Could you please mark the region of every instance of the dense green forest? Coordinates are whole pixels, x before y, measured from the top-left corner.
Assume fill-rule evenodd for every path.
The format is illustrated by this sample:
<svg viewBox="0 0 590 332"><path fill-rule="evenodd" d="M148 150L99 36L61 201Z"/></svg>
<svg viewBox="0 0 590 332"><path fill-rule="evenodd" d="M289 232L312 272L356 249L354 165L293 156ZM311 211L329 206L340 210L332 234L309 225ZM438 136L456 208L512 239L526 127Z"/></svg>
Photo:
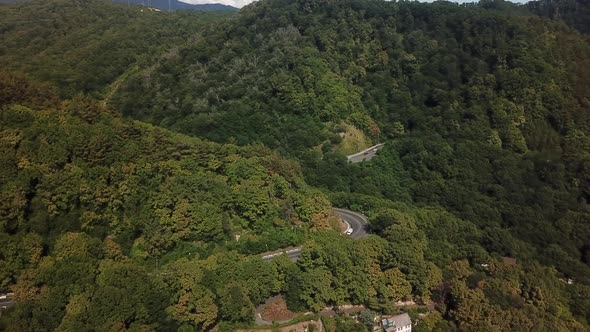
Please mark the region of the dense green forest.
<svg viewBox="0 0 590 332"><path fill-rule="evenodd" d="M416 331L582 331L590 329L590 46L587 16L589 5L581 1L537 1L522 5L496 0L471 4L368 1L260 0L233 14L153 12L97 0L61 0L0 5L0 198L0 292L14 291L17 302L0 316L0 330L19 331L140 331L229 331L252 323L255 307L273 295L282 294L291 310L316 312L331 305L362 304L378 313L398 313L397 301L411 299L435 308L424 316L411 312ZM346 207L369 215L371 236L356 241L337 233L340 226L330 206ZM370 162L348 164L345 155L381 141L386 145ZM260 252L300 245L304 250L296 263L285 257L263 262ZM364 331L364 325L341 323L339 331ZM502 263L502 256L516 257L517 265Z"/></svg>
<svg viewBox="0 0 590 332"><path fill-rule="evenodd" d="M43 0L11 5L0 4L0 34L2 38L0 45L0 62L4 69L26 72L38 79L54 83L58 87L61 95L70 97L81 92L98 96L109 93L111 85L124 73L133 72L136 68L149 66L155 58L165 52L170 52L174 46L195 38L202 25L230 16L230 12L218 12L210 13L187 11L172 13L164 13L147 10L143 7L112 4L108 0L82 1L57 0L49 2Z"/></svg>
<svg viewBox="0 0 590 332"><path fill-rule="evenodd" d="M590 46L587 35L580 35L561 23L534 16L519 6L503 3L460 6L445 2L430 3L366 1L336 2L298 1L260 1L242 10L236 18L194 44L182 48L175 57L162 58L157 68L133 76L114 98L121 113L182 132L222 142L261 143L299 159L306 171L308 182L335 191L359 193L422 205L439 205L488 232L487 250L524 257L540 257L569 275L587 279L590 274L590 230L588 205L590 182L588 150L590 65ZM368 165L347 165L338 148L349 140L388 141L381 157ZM361 136L349 130L351 126L361 130Z"/></svg>
<svg viewBox="0 0 590 332"><path fill-rule="evenodd" d="M83 324L76 315L70 317L60 311L71 301L90 301L83 306L100 306L110 296L122 296L108 291L112 282L127 284L125 280L101 280L102 272L120 274L149 276L129 260L136 259L148 265L151 258L174 260L192 253L196 259L220 252L223 258L238 261L240 251L250 252L256 240L284 247L291 244L294 226L302 232L332 228L329 201L322 193L304 184L299 166L260 146L240 147L206 142L140 123L124 120L95 101L83 97L61 102L51 96L52 92L14 75L2 74L0 84L3 100L0 120L2 157L0 223L2 246L0 250L0 289L7 290L13 284L20 299L32 301L49 311L36 316L35 311L26 313L35 317L28 324L11 322L6 327L16 331L59 328L74 329L67 324ZM173 296L169 293L152 304L151 285L139 279L126 286L129 293L140 292L127 305L134 306L133 301L146 301L146 312L130 313L121 321L114 319L105 323L104 330L140 315L154 316L137 318L136 324L155 323L163 313L157 311ZM95 325L105 317L88 317L87 328ZM257 269L268 269L259 257L251 262ZM225 243L234 239L239 234L245 247ZM102 308L110 315L119 310L114 301L112 309ZM21 310L38 310L30 304ZM105 289L94 288L102 282Z"/></svg>
<svg viewBox="0 0 590 332"><path fill-rule="evenodd" d="M590 33L590 3L586 0L556 0L552 1L531 1L527 3L527 7L534 13L541 16L548 17L555 20L561 21L578 30L583 33Z"/></svg>

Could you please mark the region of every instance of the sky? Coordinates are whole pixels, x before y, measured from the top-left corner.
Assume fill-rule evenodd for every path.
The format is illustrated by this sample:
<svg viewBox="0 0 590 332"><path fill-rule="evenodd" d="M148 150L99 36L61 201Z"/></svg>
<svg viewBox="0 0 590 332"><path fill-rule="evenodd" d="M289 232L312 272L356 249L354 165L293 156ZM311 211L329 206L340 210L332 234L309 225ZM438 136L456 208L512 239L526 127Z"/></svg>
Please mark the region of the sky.
<svg viewBox="0 0 590 332"><path fill-rule="evenodd" d="M194 4L215 3L220 3L228 5L235 7L240 8L247 4L252 2L254 0L179 0L188 3ZM463 3L466 2L474 2L478 0L455 0L455 2ZM512 0L512 2L524 3L528 0ZM427 2L431 2L432 0L428 1L424 1Z"/></svg>

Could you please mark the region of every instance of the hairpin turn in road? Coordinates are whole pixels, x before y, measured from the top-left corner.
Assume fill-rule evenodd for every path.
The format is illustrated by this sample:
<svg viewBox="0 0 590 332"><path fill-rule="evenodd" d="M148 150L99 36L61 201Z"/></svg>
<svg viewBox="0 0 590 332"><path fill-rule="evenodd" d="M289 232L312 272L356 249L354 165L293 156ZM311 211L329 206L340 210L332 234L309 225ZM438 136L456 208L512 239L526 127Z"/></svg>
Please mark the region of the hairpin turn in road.
<svg viewBox="0 0 590 332"><path fill-rule="evenodd" d="M348 235L354 239L359 239L367 236L366 228L368 223L367 217L360 213L345 209L337 208L332 208L340 217L353 231ZM298 247L287 250L265 255L261 257L268 262L278 256L284 255L288 255L292 260L297 260L301 253L301 247Z"/></svg>

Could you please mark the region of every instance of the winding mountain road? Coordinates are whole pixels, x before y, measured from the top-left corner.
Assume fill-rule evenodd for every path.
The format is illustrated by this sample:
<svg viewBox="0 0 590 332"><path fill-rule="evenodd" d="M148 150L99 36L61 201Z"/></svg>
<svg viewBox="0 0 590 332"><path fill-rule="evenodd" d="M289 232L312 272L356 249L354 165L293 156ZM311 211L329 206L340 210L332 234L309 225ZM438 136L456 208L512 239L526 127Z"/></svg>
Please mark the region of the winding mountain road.
<svg viewBox="0 0 590 332"><path fill-rule="evenodd" d="M368 235L366 231L366 226L368 223L367 217L357 212L351 211L346 209L336 208L332 209L339 215L341 219L349 225L354 231L349 235L354 239L359 239Z"/></svg>
<svg viewBox="0 0 590 332"><path fill-rule="evenodd" d="M349 236L355 239L359 239L368 236L366 231L366 227L368 223L367 217L357 212L351 211L346 209L336 208L332 208L340 217L340 218L352 228L352 232ZM296 261L302 253L302 247L298 247L292 249L269 254L262 256L263 260L270 261L276 257L287 254L290 259Z"/></svg>
<svg viewBox="0 0 590 332"><path fill-rule="evenodd" d="M4 294L0 294L0 311L14 305L14 300L13 298L14 294L12 293L8 293ZM1 316L1 312L0 314Z"/></svg>
<svg viewBox="0 0 590 332"><path fill-rule="evenodd" d="M384 142L379 144L375 145L364 150L360 152L350 155L347 156L348 161L351 163L357 163L370 160L374 157L375 157L377 152L384 146Z"/></svg>

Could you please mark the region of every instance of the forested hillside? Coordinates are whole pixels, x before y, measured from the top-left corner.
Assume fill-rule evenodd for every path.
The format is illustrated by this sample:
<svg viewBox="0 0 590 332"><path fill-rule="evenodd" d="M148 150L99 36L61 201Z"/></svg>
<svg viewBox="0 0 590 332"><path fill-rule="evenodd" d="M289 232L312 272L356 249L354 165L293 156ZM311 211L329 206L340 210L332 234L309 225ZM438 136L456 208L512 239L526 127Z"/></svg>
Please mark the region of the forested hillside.
<svg viewBox="0 0 590 332"><path fill-rule="evenodd" d="M120 76L137 68L149 66L156 57L196 37L201 27L212 21L219 20L228 15L221 12L210 13L198 12L158 13L139 6L130 6L113 3L107 0L81 1L64 0L46 1L38 0L12 5L0 5L0 38L0 64L3 69L26 72L38 79L54 83L59 88L62 95L70 97L81 92L99 96L109 93L108 87Z"/></svg>
<svg viewBox="0 0 590 332"><path fill-rule="evenodd" d="M334 134L342 131L341 122L352 124L374 139L395 135L404 125L401 113L429 112L455 101L458 109L481 105L466 93L475 86L490 87L498 95L511 93L510 98L524 98L524 89L534 89L538 94L546 92L536 85L550 77L557 84L570 85L571 79L584 80L577 85L577 91L566 92L568 100L584 95L583 88L589 74L584 71L588 48L584 38L565 30L560 26L529 14L515 19L511 11L518 13L522 10L511 4L505 11L440 2L436 4L367 2L262 1L248 6L225 28L213 27L203 39L162 60L159 65L133 77L119 97L117 105L124 113L181 131L222 141L233 138L242 143L261 141L270 146L292 152L314 147L329 139L333 144L339 141ZM495 81L485 81L487 75L494 75ZM512 86L514 80L521 80L520 85ZM496 100L485 100L492 105Z"/></svg>
<svg viewBox="0 0 590 332"><path fill-rule="evenodd" d="M329 204L322 194L303 183L298 166L261 146L241 147L209 143L137 122L126 121L87 97L61 101L46 86L6 73L0 77L2 97L0 122L2 157L1 191L2 248L0 252L1 288L14 290L18 305L1 316L0 327L8 331L54 330L58 331L167 330L200 331L215 327L229 331L252 319L254 307L273 294L282 293L293 310L319 310L330 304L362 303L379 312L395 312L395 301L411 298L440 303L440 312L432 312L417 330L460 329L582 330L590 305L587 286L562 283L556 270L533 263L511 266L500 263L479 244L486 238L476 226L439 208L420 208L367 196L339 195L331 197L336 204L356 204L372 211L372 228L379 235L355 241L331 231ZM285 256L266 263L258 256L244 256L256 250L256 244L285 246L303 242L303 252L296 264ZM307 236L298 242L294 227Z"/></svg>
<svg viewBox="0 0 590 332"><path fill-rule="evenodd" d="M567 24L583 33L590 33L590 2L586 0L560 0L556 1L531 1L527 3L527 7L534 13L538 15L548 17L558 21L562 21Z"/></svg>
<svg viewBox="0 0 590 332"><path fill-rule="evenodd" d="M330 204L322 194L304 184L298 166L261 146L240 147L210 143L143 124L125 120L86 97L61 102L42 86L13 75L1 74L0 79L1 102L0 125L0 144L2 151L0 182L0 236L2 244L0 251L0 291L5 291L16 282L17 296L28 305L37 303L51 312L48 316L32 313L33 321L4 325L15 331L56 328L63 316L62 305L93 298L93 273L129 273L140 270L129 259L150 260L171 252L182 257L190 250L196 257L230 249L248 252L255 250L246 246L257 239L268 245L287 246L294 226L303 232L330 228ZM157 312L170 296L150 295L150 284L137 279L128 285L128 292L146 292L132 296L147 296L137 301L150 301L142 315L155 315L135 319L155 323L164 312ZM223 248L224 240L234 240L236 235L241 237L242 247ZM100 305L109 295L103 294L87 305ZM125 282L121 280L102 280L102 274L95 282ZM74 316L69 324L83 324ZM89 326L99 324L87 316ZM116 318L103 324L121 323ZM18 278L28 268L27 277ZM127 305L138 305L133 298ZM152 296L162 303L151 302Z"/></svg>
<svg viewBox="0 0 590 332"><path fill-rule="evenodd" d="M590 186L588 149L590 122L590 46L587 35L581 35L559 23L527 13L523 7L502 3L461 6L443 1L431 4L372 1L276 1L261 1L244 8L235 19L195 43L160 61L159 65L132 77L113 100L123 114L215 141L246 143L259 142L300 159L310 182L333 191L354 192L418 204L441 205L458 216L476 224L488 233L487 250L530 258L537 257L580 279L589 276L590 232L588 204ZM342 145L355 141L388 141L381 157L368 165L348 166L338 151Z"/></svg>
<svg viewBox="0 0 590 332"><path fill-rule="evenodd" d="M1 314L0 330L110 331L115 330L230 331L253 324L254 307L281 293L292 311L316 312L333 305L360 304L378 313L399 314L398 300L413 300L427 309L426 316L410 309L415 331L589 331L590 327L590 39L585 30L585 3L543 1L520 5L495 0L472 4L373 1L260 0L232 15L152 12L96 0L61 0L0 6L0 17L11 23L0 25L0 63L4 64L0 82L0 292L14 290L17 305ZM339 225L330 206L349 208L369 216L370 237L354 240L338 233ZM379 141L386 144L373 160L350 165L344 156ZM265 262L256 254L290 246L303 246L296 263L284 256ZM342 331L366 331L366 326L350 321L337 326Z"/></svg>

